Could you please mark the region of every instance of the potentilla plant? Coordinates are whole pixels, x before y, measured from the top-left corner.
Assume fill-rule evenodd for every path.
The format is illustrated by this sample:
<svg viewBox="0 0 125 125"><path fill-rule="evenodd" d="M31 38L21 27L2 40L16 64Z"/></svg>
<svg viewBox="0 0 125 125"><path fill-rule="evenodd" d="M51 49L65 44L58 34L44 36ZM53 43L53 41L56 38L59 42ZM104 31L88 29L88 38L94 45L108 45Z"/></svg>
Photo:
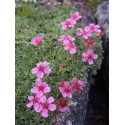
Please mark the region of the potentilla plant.
<svg viewBox="0 0 125 125"><path fill-rule="evenodd" d="M96 25L92 23L88 26L84 27L80 25L78 21L83 17L81 16L80 16L79 12L74 12L76 13L71 13L69 18L64 21L60 23L60 27L61 31L58 35L57 39L54 39L55 42L52 43L52 37L55 37L51 35L50 34L48 38L46 37L42 34L41 36L37 36L30 42L32 46L38 46L38 50L41 56L45 50L44 56L46 57L47 53L48 50L49 53L49 50L53 53L57 55L52 58L50 57L43 60L39 60L39 62L37 62L36 67L31 69L31 73L35 75L36 73L35 85L31 90L32 95L28 96L29 101L26 106L28 107L28 108L33 106L34 110L39 113L40 113L41 117L48 118L46 117L51 117L55 115L55 113L64 112L67 110L69 103L72 99L73 94L76 92L80 93L80 90L85 88L84 87L87 83L87 72L91 69L92 71L97 68L100 64L102 56L101 44L100 39L103 34L101 30L99 25ZM55 83L51 84L49 83L52 82L57 81ZM50 114L50 112L54 112L51 115Z"/></svg>

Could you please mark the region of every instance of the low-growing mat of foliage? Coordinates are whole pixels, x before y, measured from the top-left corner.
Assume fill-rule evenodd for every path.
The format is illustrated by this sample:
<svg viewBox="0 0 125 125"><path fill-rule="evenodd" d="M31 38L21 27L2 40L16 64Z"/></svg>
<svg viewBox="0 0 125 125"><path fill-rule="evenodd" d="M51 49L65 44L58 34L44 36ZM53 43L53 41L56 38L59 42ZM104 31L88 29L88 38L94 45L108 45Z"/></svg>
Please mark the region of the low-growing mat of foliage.
<svg viewBox="0 0 125 125"><path fill-rule="evenodd" d="M85 81L86 84L88 72L91 70L91 73L96 73L96 70L100 68L102 57L102 45L99 38L96 42L98 44L94 48L94 53L98 53L98 58L93 65L89 65L88 62L83 63L81 53L82 50L87 51L86 47L80 41L84 38L76 36L77 30L71 29L67 32L76 39L75 43L77 47L77 52L73 56L67 51L65 51L61 42L57 42L59 36L67 33L61 29L60 21L61 22L69 18L70 13L75 13L73 12L77 11L70 6L62 6L55 8L51 8L48 10L44 8L39 8L35 9L30 6L28 10L24 5L20 8L16 6L15 25L15 56L15 76L16 74L15 83L15 103L16 125L39 125L43 124L47 125L51 124L51 120L55 118L59 111L50 112L48 118L44 118L39 115L41 114L36 113L33 109L33 107L27 109L26 105L28 101L27 97L31 94L30 90L35 84L36 75L31 74L31 69L35 67L38 62L48 61L50 63L49 67L53 70L49 75L45 75L41 80L45 82L51 87L51 92L47 93L47 97L52 96L55 98L55 102L57 101L60 94L61 94L57 85L56 84L62 80L71 81L74 76L81 80ZM35 46L31 45L30 42L35 36L40 36L43 35L45 39L41 45ZM75 25L75 29L80 27L85 28L79 23ZM62 64L65 64L66 68L61 67Z"/></svg>

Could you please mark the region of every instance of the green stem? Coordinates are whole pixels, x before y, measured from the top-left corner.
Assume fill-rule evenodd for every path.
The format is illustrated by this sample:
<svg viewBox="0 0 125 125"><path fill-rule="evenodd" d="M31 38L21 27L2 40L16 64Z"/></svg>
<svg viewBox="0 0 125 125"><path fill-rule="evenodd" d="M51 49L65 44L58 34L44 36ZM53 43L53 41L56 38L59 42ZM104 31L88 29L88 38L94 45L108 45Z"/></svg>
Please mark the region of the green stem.
<svg viewBox="0 0 125 125"><path fill-rule="evenodd" d="M38 46L38 50L41 55L41 48L39 44Z"/></svg>

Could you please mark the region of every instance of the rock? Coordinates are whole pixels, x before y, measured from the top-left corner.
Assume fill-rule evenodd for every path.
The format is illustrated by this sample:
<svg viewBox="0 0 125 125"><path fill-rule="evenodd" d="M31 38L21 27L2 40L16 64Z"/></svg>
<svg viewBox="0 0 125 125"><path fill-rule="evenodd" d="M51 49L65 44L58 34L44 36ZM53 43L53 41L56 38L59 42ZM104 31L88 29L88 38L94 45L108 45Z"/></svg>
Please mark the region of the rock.
<svg viewBox="0 0 125 125"><path fill-rule="evenodd" d="M49 2L51 1L49 0L40 0L40 4L43 5L48 3Z"/></svg>
<svg viewBox="0 0 125 125"><path fill-rule="evenodd" d="M105 37L108 38L109 38L109 1L106 1L104 2L97 7L97 11L95 15L95 17L97 20L97 22L101 27L104 31L105 33ZM107 42L109 42L108 40Z"/></svg>
<svg viewBox="0 0 125 125"><path fill-rule="evenodd" d="M85 6L85 1L81 2L75 2L73 3L74 7L78 9L79 12L82 17L80 21L83 26L86 26L90 24L90 23L94 23L95 22L94 17L94 15L92 9L89 7Z"/></svg>
<svg viewBox="0 0 125 125"><path fill-rule="evenodd" d="M101 80L99 81L103 82L100 84L104 84L104 88L105 88L108 96L109 92L109 1L106 1L102 3L97 7L97 13L96 11L95 17L97 21L97 24L99 24L101 28L104 32L104 35L102 39L103 43L102 41L103 46L104 54L103 53L104 59L103 58L101 68L98 72L98 74Z"/></svg>
<svg viewBox="0 0 125 125"><path fill-rule="evenodd" d="M68 109L66 112L60 114L57 118L57 123L54 123L54 125L84 125L84 123L86 112L88 101L88 95L90 86L89 81L89 76L88 78L88 82L84 88L80 91L80 93L75 92L72 98L72 102L70 102Z"/></svg>

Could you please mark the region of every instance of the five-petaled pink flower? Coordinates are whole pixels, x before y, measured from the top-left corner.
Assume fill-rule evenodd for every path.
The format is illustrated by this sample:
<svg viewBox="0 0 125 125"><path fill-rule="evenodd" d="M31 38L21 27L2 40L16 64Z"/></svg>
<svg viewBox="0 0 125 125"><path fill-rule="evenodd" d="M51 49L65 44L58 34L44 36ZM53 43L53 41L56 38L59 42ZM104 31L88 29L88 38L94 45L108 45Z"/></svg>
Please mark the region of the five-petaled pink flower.
<svg viewBox="0 0 125 125"><path fill-rule="evenodd" d="M78 80L77 78L73 78L71 82L73 84L72 88L73 92L75 90L77 90L79 94L80 91L80 87L81 89L84 85L83 86L84 81Z"/></svg>
<svg viewBox="0 0 125 125"><path fill-rule="evenodd" d="M86 40L87 41L83 43L85 43L85 47L90 48L91 48L95 47L95 43L96 44L94 40L95 39L90 39L90 38Z"/></svg>
<svg viewBox="0 0 125 125"><path fill-rule="evenodd" d="M42 34L41 37L37 36L32 40L31 41L30 43L34 45L35 46L39 44L41 44L43 36Z"/></svg>
<svg viewBox="0 0 125 125"><path fill-rule="evenodd" d="M48 117L48 110L52 111L56 110L56 105L51 103L54 102L54 99L51 95L47 100L45 96L42 96L40 99L40 100L42 104L42 111L41 115L44 117Z"/></svg>
<svg viewBox="0 0 125 125"><path fill-rule="evenodd" d="M65 112L68 106L68 101L65 99L61 97L60 99L59 97L59 100L57 104L59 107L59 111L64 112Z"/></svg>
<svg viewBox="0 0 125 125"><path fill-rule="evenodd" d="M64 87L59 87L59 89L63 96L64 97L69 96L67 97L72 98L72 88L69 83L70 82L65 82L63 86Z"/></svg>
<svg viewBox="0 0 125 125"><path fill-rule="evenodd" d="M42 78L44 74L48 74L51 73L51 69L49 67L45 67L49 65L49 64L51 64L46 61L43 62L41 62L37 63L37 67L32 69L31 70L32 75L33 74L37 74L38 79L39 78Z"/></svg>
<svg viewBox="0 0 125 125"><path fill-rule="evenodd" d="M72 54L76 53L76 47L74 42L67 42L69 43L64 43L62 44L66 47L64 47L65 50L69 50L70 54Z"/></svg>
<svg viewBox="0 0 125 125"><path fill-rule="evenodd" d="M76 39L71 36L67 35L61 35L59 39L58 38L58 42L63 41L64 45L65 43L69 43L70 41L74 41Z"/></svg>
<svg viewBox="0 0 125 125"><path fill-rule="evenodd" d="M101 31L101 30L95 34L97 37L101 37L104 33L104 31Z"/></svg>
<svg viewBox="0 0 125 125"><path fill-rule="evenodd" d="M88 62L90 65L93 64L93 60L95 60L99 57L98 56L97 54L93 54L93 49L88 49L88 51L87 52L83 52L82 55L84 58L82 58L83 63L84 62L88 61Z"/></svg>
<svg viewBox="0 0 125 125"><path fill-rule="evenodd" d="M77 36L81 36L85 39L88 39L89 36L91 36L91 31L90 33L89 27L85 27L85 29L84 30L80 28L78 28L79 33L78 31Z"/></svg>
<svg viewBox="0 0 125 125"><path fill-rule="evenodd" d="M74 27L74 24L76 24L76 21L69 18L67 19L65 20L67 21L61 22L62 28L62 30L65 30L66 28L70 28Z"/></svg>
<svg viewBox="0 0 125 125"><path fill-rule="evenodd" d="M81 18L83 17L79 15L79 12L75 12L73 15L71 12L70 17L71 19L76 21L80 19Z"/></svg>
<svg viewBox="0 0 125 125"><path fill-rule="evenodd" d="M99 25L95 25L92 23L88 26L90 27L90 31L93 32L97 32L97 33L101 31L99 28L101 27Z"/></svg>
<svg viewBox="0 0 125 125"><path fill-rule="evenodd" d="M33 96L28 96L28 100L31 102L27 103L27 105L25 106L29 107L34 106L34 109L38 112L40 112L42 109L40 103L39 105L40 101L40 97L39 99L36 95L35 97Z"/></svg>
<svg viewBox="0 0 125 125"><path fill-rule="evenodd" d="M50 88L47 83L46 85L46 82L39 82L39 84L31 89L31 92L36 94L38 96L36 97L40 97L45 93L49 93L51 89Z"/></svg>

